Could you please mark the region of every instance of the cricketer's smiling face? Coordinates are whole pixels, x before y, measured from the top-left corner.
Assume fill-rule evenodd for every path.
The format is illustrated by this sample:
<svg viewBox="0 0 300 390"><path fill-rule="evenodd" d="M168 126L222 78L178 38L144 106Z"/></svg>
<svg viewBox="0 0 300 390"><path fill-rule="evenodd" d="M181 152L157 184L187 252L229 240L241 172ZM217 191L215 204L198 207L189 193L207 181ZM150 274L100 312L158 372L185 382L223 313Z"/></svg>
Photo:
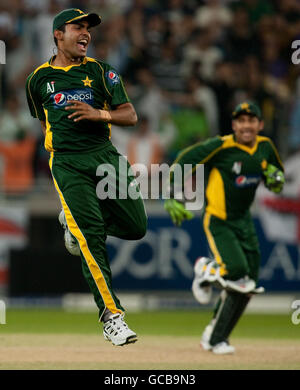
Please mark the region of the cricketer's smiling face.
<svg viewBox="0 0 300 390"><path fill-rule="evenodd" d="M232 128L235 134L236 142L249 147L254 147L258 133L262 130L264 126L264 122L253 115L242 114L232 121Z"/></svg>
<svg viewBox="0 0 300 390"><path fill-rule="evenodd" d="M79 21L75 23L67 23L65 26L65 32L58 31L59 35L58 39L59 41L59 48L63 50L66 54L67 52L71 58L77 58L86 56L88 46L91 40L90 28L88 22L83 20L84 21Z"/></svg>

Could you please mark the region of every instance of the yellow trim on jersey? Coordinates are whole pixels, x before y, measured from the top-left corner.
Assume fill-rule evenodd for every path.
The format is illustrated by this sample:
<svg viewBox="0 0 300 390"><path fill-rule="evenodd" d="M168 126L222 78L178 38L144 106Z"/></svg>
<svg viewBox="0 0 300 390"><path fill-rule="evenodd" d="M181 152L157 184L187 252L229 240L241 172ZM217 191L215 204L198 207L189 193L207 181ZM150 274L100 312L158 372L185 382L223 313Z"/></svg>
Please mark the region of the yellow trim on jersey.
<svg viewBox="0 0 300 390"><path fill-rule="evenodd" d="M100 67L102 75L102 78L103 84L106 90L109 95L109 96L113 97L112 96L106 85L104 74L104 70L100 63L96 60L95 59L90 57L86 57L87 59L87 61L94 62Z"/></svg>
<svg viewBox="0 0 300 390"><path fill-rule="evenodd" d="M193 168L186 174L188 178L189 175L194 173L197 169L198 168L197 165L206 163L206 162L214 156L218 151L222 149L222 144L221 146L217 148L213 151L207 156L202 160L196 164L194 168ZM178 156L175 160L171 167L170 171L172 172L172 166L176 164L184 155L192 150L204 142L202 141L199 142L183 150Z"/></svg>
<svg viewBox="0 0 300 390"><path fill-rule="evenodd" d="M224 149L234 147L236 147L246 152L251 155L252 155L256 152L258 144L258 137L257 135L256 140L254 146L252 147L251 148L245 145L239 143L235 141L233 133L222 137L223 143L222 148Z"/></svg>
<svg viewBox="0 0 300 390"><path fill-rule="evenodd" d="M38 71L43 68L45 68L49 67L49 62L46 62L40 66L39 67L35 69L34 74Z"/></svg>
<svg viewBox="0 0 300 390"><path fill-rule="evenodd" d="M47 64L48 64L48 66L54 69L58 69L63 70L66 72L67 72L74 67L79 67L77 66L85 65L88 61L88 57L84 57L84 58L81 63L77 64L72 64L68 66L64 67L52 65L53 57L51 57L51 58Z"/></svg>
<svg viewBox="0 0 300 390"><path fill-rule="evenodd" d="M234 135L233 134L229 134L219 138L223 141L222 145L217 148L210 153L210 154L196 164L203 164L207 162L209 160L218 152L223 149L232 148L230 147L235 147L239 148L252 155L256 152L259 143L265 141L269 141L270 143L270 139L266 137L261 136L257 136L256 139L255 145L251 148L248 147L248 146L237 143L234 139ZM204 141L201 141L185 149L180 153L176 159L173 164L177 163L185 154L189 152L193 149L200 145ZM194 172L196 168L194 167L192 171L193 172Z"/></svg>
<svg viewBox="0 0 300 390"><path fill-rule="evenodd" d="M59 195L60 199L65 215L69 230L77 240L79 244L81 251L86 262L100 294L106 307L113 313L123 313L122 310L118 309L116 305L108 287L106 281L100 268L94 258L88 247L87 242L83 234L77 224L74 218L54 177L52 169L54 153L52 151L49 163L55 187Z"/></svg>
<svg viewBox="0 0 300 390"><path fill-rule="evenodd" d="M195 144L190 146L191 147L188 147L181 152L175 160L172 165L176 164L183 156L198 146L202 143L204 142L202 141L196 143Z"/></svg>
<svg viewBox="0 0 300 390"><path fill-rule="evenodd" d="M36 106L34 102L34 100L31 93L30 86L31 81L33 77L40 69L48 67L48 63L46 62L34 70L29 80L27 86L30 97L33 104L36 116L38 119L38 114Z"/></svg>
<svg viewBox="0 0 300 390"><path fill-rule="evenodd" d="M206 191L207 204L206 211L215 216L223 220L227 219L226 205L225 192L224 184L221 173L217 168L213 168L209 175Z"/></svg>
<svg viewBox="0 0 300 390"><path fill-rule="evenodd" d="M55 66L51 64L53 60L52 56L51 59L43 64L37 68L35 70L30 78L28 82L28 89L30 97L32 101L37 119L38 117L37 109L32 96L30 89L30 83L33 77L40 69L50 67L54 69L59 69L63 70L67 73L72 67L84 65L88 62L94 62L100 67L102 75L103 84L109 96L112 96L107 87L105 81L104 70L100 63L94 59L90 57L84 57L83 61L79 64L73 64L66 67ZM45 108L44 110L46 117L46 132L45 143L44 143L46 150L50 152L54 151L52 143L52 136L53 134L51 130L51 126L48 120L48 112ZM109 132L109 139L111 139L111 129L112 125L108 122ZM108 110L109 106L106 101L104 104L104 109ZM124 88L125 93L128 99L128 97Z"/></svg>
<svg viewBox="0 0 300 390"><path fill-rule="evenodd" d="M34 72L28 81L28 82L27 86L28 90L31 100L32 101L36 116L38 119L38 116L37 109L32 96L30 88L30 84L33 77L35 73Z"/></svg>
<svg viewBox="0 0 300 390"><path fill-rule="evenodd" d="M272 140L266 137L264 137L271 145L272 148L279 163L282 169L283 171L284 169L284 167L280 157L276 148Z"/></svg>
<svg viewBox="0 0 300 390"><path fill-rule="evenodd" d="M29 86L30 88L30 83L32 78L40 69L50 67L50 68L63 70L66 72L67 72L74 67L84 65L88 62L96 62L96 61L89 57L84 57L83 61L82 62L78 64L74 64L64 67L52 65L53 57L55 56L52 56L50 60L37 68L35 70L30 78L28 82L28 89L30 96L31 99L33 103L36 114L37 114L37 110L33 100L31 92ZM91 82L95 80L89 80L87 75L86 78L84 81L88 81Z"/></svg>
<svg viewBox="0 0 300 390"><path fill-rule="evenodd" d="M106 85L104 70L102 66L98 61L93 58L89 57L85 57L87 58L87 61L94 62L100 67L102 75L102 78L103 84L108 94L112 97L112 96L109 90ZM119 75L121 85L122 85L125 95L128 101L130 101L130 100L127 93L121 76Z"/></svg>
<svg viewBox="0 0 300 390"><path fill-rule="evenodd" d="M216 261L220 266L220 276L225 276L223 275L227 274L226 265L223 261L221 256L217 248L215 241L211 232L209 228L211 217L211 216L207 211L204 216L204 222L203 224L205 233L211 250Z"/></svg>
<svg viewBox="0 0 300 390"><path fill-rule="evenodd" d="M188 177L191 173L192 174L198 169L198 165L200 164L204 164L208 161L218 152L222 149L222 146L221 146L217 148L206 157L195 165L195 167L191 169L192 170L188 172L187 175Z"/></svg>
<svg viewBox="0 0 300 390"><path fill-rule="evenodd" d="M256 139L255 143L252 148L242 144L241 144L235 141L234 136L234 134L230 134L222 137L223 143L222 148L225 148L236 147L242 150L243 150L251 155L253 155L257 150L259 143L264 142L266 141L270 143L273 149L280 164L282 165L282 164L277 151L275 147L270 138L263 136L256 135Z"/></svg>
<svg viewBox="0 0 300 390"><path fill-rule="evenodd" d="M100 63L96 60L94 58L88 57L84 57L83 61L79 64L74 64L64 67L52 65L53 57L55 56L52 56L50 60L47 62L43 64L34 71L34 75L39 69L43 68L50 67L54 69L58 69L63 70L67 72L74 67L84 65L88 62L93 62L97 64L100 67L101 71L103 84L106 91L111 98L112 96L107 86L105 80L104 70ZM124 88L125 93L128 100L129 100L128 96ZM121 82L122 84L122 81L120 77Z"/></svg>
<svg viewBox="0 0 300 390"><path fill-rule="evenodd" d="M46 150L50 152L52 152L54 151L53 144L53 132L52 132L50 123L48 119L48 110L44 108L45 117L46 127L46 131L44 145Z"/></svg>
<svg viewBox="0 0 300 390"><path fill-rule="evenodd" d="M232 134L222 137L223 141L224 139L223 148L236 147L242 150L243 150L251 155L253 155L257 150L259 143L264 142L269 142L280 165L282 169L283 171L284 169L283 164L281 160L277 150L273 142L269 137L261 136L257 135L256 137L256 141L253 147L251 148L245 145L240 144L235 141L233 136L235 135Z"/></svg>
<svg viewBox="0 0 300 390"><path fill-rule="evenodd" d="M123 90L128 101L130 101L130 100L126 91L123 81L121 76L119 76L121 85L122 85Z"/></svg>
<svg viewBox="0 0 300 390"><path fill-rule="evenodd" d="M107 110L108 111L110 107L106 100L104 101L103 110ZM112 127L111 123L107 123L109 128L109 139L111 139L111 129Z"/></svg>

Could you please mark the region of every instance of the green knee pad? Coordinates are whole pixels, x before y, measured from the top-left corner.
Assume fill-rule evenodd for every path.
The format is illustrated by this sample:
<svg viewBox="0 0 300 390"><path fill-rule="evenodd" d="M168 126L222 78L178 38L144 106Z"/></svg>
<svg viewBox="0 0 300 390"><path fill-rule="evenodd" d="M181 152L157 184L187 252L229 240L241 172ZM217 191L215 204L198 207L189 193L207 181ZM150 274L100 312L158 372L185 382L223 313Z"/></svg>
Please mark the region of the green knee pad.
<svg viewBox="0 0 300 390"><path fill-rule="evenodd" d="M234 328L245 309L250 299L251 295L247 294L242 294L223 290L220 297L220 302L218 302L218 306L215 315L215 320L216 320L210 340L210 344L213 346L223 341L226 341Z"/></svg>

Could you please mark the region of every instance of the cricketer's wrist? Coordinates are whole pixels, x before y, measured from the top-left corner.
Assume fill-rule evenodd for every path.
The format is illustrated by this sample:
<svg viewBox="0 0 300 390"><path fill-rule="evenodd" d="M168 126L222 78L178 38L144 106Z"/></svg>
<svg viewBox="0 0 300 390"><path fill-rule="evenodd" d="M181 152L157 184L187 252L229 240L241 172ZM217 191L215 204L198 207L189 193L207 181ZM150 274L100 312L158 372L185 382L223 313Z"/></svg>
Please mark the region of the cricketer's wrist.
<svg viewBox="0 0 300 390"><path fill-rule="evenodd" d="M181 203L174 199L167 199L169 200L165 200L164 205L165 210L169 213L171 218L173 222L176 226L180 226L183 221L192 219L194 216L194 214L187 210L185 208L184 204Z"/></svg>
<svg viewBox="0 0 300 390"><path fill-rule="evenodd" d="M100 120L104 122L111 122L112 118L110 112L106 110L102 110L100 109L98 110L100 113Z"/></svg>

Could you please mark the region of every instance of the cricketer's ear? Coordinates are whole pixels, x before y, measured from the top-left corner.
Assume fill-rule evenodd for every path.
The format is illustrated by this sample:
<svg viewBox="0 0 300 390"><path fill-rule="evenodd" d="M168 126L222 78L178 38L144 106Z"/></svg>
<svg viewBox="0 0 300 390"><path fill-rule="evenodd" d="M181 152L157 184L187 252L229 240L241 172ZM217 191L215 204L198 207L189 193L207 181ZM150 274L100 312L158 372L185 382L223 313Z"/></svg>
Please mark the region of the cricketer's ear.
<svg viewBox="0 0 300 390"><path fill-rule="evenodd" d="M59 41L63 39L63 36L64 32L60 30L54 30L53 37L56 38L57 41Z"/></svg>

